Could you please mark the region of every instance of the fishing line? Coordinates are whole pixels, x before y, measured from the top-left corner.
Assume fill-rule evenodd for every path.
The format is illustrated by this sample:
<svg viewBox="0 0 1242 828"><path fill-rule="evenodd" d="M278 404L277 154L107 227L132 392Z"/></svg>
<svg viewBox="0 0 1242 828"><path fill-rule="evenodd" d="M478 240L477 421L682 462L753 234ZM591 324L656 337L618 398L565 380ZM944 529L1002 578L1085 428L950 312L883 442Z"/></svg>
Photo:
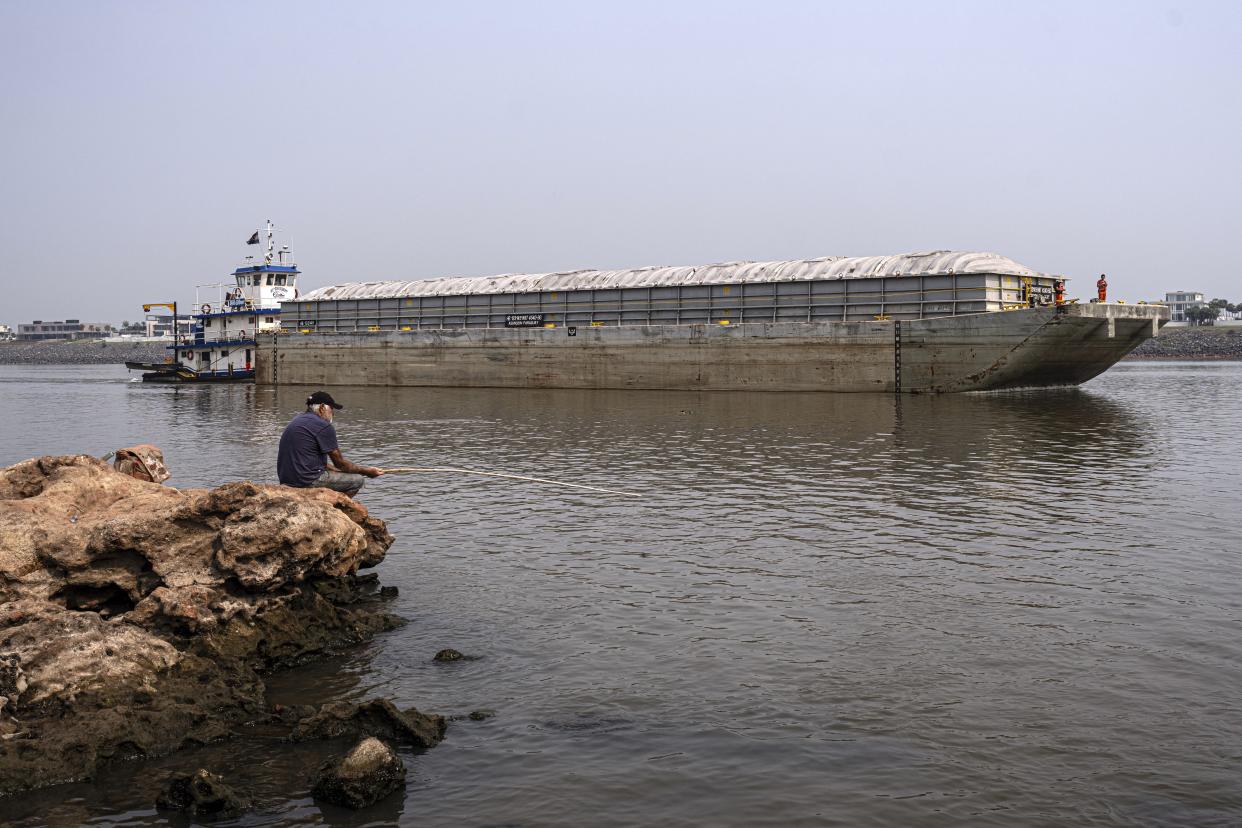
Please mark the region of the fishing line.
<svg viewBox="0 0 1242 828"><path fill-rule="evenodd" d="M410 467L406 468L389 468L381 469L385 474L400 473L446 473L465 474L513 479L575 488L633 497L642 497L642 494L609 489L598 487L541 478L502 473L473 470L449 467Z"/></svg>

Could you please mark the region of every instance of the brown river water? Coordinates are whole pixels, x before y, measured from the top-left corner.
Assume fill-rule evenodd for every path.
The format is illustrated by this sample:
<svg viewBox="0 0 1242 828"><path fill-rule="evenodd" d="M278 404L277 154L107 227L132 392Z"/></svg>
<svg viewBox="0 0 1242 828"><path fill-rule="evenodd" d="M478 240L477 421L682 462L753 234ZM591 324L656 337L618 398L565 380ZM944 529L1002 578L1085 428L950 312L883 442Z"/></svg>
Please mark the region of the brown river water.
<svg viewBox="0 0 1242 828"><path fill-rule="evenodd" d="M271 678L272 700L305 703L379 696L447 715L493 710L493 719L454 722L443 745L406 759L407 791L357 814L314 804L307 779L328 748L245 740L110 769L98 779L0 801L0 821L23 826L169 824L151 806L164 771L207 766L257 793L257 810L223 825L660 826L1242 825L1242 363L1124 363L1078 390L995 394L919 396L334 388L343 453L358 462L394 466L455 466L530 475L643 493L637 499L523 482L449 475L396 475L369 482L360 497L398 536L378 574L401 591L392 608L411 623L352 652ZM113 366L0 366L0 466L39 454L102 453L141 441L162 446L177 486L209 486L240 478L274 482L276 440L308 388L142 386ZM439 665L430 656L448 646L478 658Z"/></svg>

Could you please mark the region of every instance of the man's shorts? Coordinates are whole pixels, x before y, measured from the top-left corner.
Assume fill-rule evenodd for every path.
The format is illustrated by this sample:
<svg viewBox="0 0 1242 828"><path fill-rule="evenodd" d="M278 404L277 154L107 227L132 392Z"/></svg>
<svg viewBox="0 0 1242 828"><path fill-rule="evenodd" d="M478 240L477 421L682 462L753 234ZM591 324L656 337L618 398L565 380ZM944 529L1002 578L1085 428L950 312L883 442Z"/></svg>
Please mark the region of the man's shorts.
<svg viewBox="0 0 1242 828"><path fill-rule="evenodd" d="M344 493L352 497L356 496L363 486L366 479L363 475L338 472L325 469L318 479L309 486L312 487L321 487Z"/></svg>

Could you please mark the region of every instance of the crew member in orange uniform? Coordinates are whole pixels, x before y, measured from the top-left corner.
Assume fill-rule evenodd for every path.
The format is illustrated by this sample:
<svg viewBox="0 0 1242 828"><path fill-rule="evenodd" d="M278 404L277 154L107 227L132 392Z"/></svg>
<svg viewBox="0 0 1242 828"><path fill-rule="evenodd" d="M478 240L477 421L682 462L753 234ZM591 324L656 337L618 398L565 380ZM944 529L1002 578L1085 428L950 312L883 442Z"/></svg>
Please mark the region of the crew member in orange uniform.
<svg viewBox="0 0 1242 828"><path fill-rule="evenodd" d="M1104 274L1102 274L1097 282L1098 300L1100 302L1105 302L1108 284Z"/></svg>

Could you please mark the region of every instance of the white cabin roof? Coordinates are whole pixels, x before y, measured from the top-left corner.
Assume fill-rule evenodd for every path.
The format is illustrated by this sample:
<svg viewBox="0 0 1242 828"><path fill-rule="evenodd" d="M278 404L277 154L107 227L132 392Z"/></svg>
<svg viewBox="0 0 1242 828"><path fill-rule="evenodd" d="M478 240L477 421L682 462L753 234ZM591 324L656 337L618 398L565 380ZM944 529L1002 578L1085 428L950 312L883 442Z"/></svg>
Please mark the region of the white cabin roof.
<svg viewBox="0 0 1242 828"><path fill-rule="evenodd" d="M299 301L494 294L675 286L850 279L874 277L970 274L990 274L1037 277L1046 275L998 254L986 252L935 251L920 253L864 257L838 257L772 262L738 262L691 266L658 266L618 270L583 270L536 274L508 274L486 277L444 277L420 280L347 283L320 288L302 295Z"/></svg>

